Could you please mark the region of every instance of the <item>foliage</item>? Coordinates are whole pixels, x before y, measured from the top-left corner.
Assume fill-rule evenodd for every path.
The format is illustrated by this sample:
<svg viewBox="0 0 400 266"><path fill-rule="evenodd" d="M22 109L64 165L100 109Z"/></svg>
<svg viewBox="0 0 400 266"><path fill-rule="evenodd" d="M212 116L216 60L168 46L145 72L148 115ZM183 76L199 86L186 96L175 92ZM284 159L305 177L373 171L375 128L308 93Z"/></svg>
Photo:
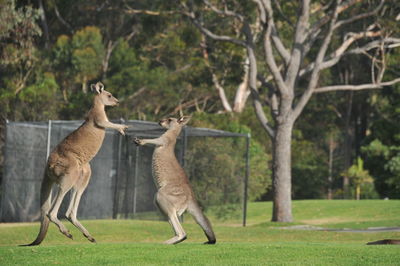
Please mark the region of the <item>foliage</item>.
<svg viewBox="0 0 400 266"><path fill-rule="evenodd" d="M39 12L31 6L17 7L15 0L3 0L1 4L0 15L0 19L2 22L0 26L0 51L2 61L1 64L10 67L24 66L29 66L33 63L34 39L36 36L41 34L41 31L36 22L39 15Z"/></svg>
<svg viewBox="0 0 400 266"><path fill-rule="evenodd" d="M299 131L294 131L293 150L293 164L292 168L293 180L292 185L293 199L300 199L323 198L325 197L328 172L327 171L326 155L324 151L319 148L315 143L304 139Z"/></svg>
<svg viewBox="0 0 400 266"><path fill-rule="evenodd" d="M361 186L364 184L370 183L374 182L372 177L367 170L364 169L364 163L360 156L357 159L357 164L352 165L343 175L348 176L350 179L352 183L355 188L355 196L358 201L360 199L361 191Z"/></svg>
<svg viewBox="0 0 400 266"><path fill-rule="evenodd" d="M0 106L1 123L7 120L82 119L90 106L92 97L87 92L89 83L100 80L120 101L120 105L107 111L111 119L139 119L156 121L162 117L182 114L194 114L193 125L246 133L251 132L251 156L250 199L255 200L262 198L270 200L272 145L256 118L250 100L241 114L224 114L220 99L212 81L212 72L216 74L226 91L228 99L232 101L236 90L243 78L246 53L244 49L233 44L205 39L198 30L167 1L70 1L64 0L44 1L44 21L35 1L0 0ZM342 189L341 173L352 164L353 159L361 155L365 162L365 166L374 178L374 184L380 197L400 198L400 171L399 102L400 86L393 86L376 93L351 93L343 92L317 95L310 102L296 124L293 136L292 168L293 178L293 195L295 199L324 198L328 184L329 139L332 135L336 144L333 156L333 190ZM194 144L194 152L210 152L217 165L210 176L241 176L243 159L237 150L244 148L244 143L231 141L226 145L220 140L212 140L213 148ZM352 56L346 60L342 58L336 67L322 72L319 85L352 82L358 84L369 82L371 66L367 57ZM350 24L334 33L333 45L339 44L350 30L355 32L378 17L380 25L394 34L399 34L398 23L393 19L398 13L396 0L386 0L385 16L377 15ZM298 2L282 1L278 7L274 1L274 13L277 17L279 33L284 45L289 49L298 13ZM231 28L230 36L240 37L243 32L239 23L232 26L230 20L210 11L203 16L213 33L220 34ZM256 26L257 6L251 1L225 1L229 8L243 14ZM384 80L395 78L399 72L400 53L398 49L385 54L388 70ZM357 15L380 1L373 0L341 14L341 19ZM236 155L231 158L218 158L218 151L225 148ZM267 89L260 87L261 102L269 101ZM309 78L299 79L296 90L301 92ZM270 75L264 63L258 63L259 72ZM263 38L257 38L254 44L262 51ZM305 64L316 55L317 42ZM46 23L49 33L49 41L42 33ZM312 23L323 15L323 11L311 17ZM323 2L317 1L311 5L317 11ZM263 107L269 120L273 120L268 107ZM207 166L215 162L210 160L201 163ZM369 184L370 196L375 196ZM360 39L357 46L365 45ZM0 126L1 136L5 131Z"/></svg>
<svg viewBox="0 0 400 266"><path fill-rule="evenodd" d="M104 53L104 48L100 31L97 27L89 26L77 31L71 38L65 35L58 37L54 50L55 67L60 69L65 67L65 65L70 66L67 73L63 73L63 78L72 79L74 82L82 84L82 89L85 94L87 91L87 82L95 78L100 74ZM69 74L65 78L64 74Z"/></svg>
<svg viewBox="0 0 400 266"><path fill-rule="evenodd" d="M362 149L364 153L367 157L370 164L370 171L377 174L377 177L375 181L378 188L385 197L396 198L400 196L399 192L400 190L400 149L396 146L387 146L383 144L380 140L376 139Z"/></svg>
<svg viewBox="0 0 400 266"><path fill-rule="evenodd" d="M219 203L212 208L219 218L225 219L231 215L239 215L243 201L244 181L246 170L246 138L236 138L219 138L195 139L190 142L186 154L188 163L191 167L187 171L191 181L196 189L197 197L204 206L210 206L210 202ZM249 149L250 163L250 171L248 193L248 199L254 201L269 191L271 184L271 173L265 159L270 157L263 150L262 146L255 140L251 140ZM219 129L228 130L232 132L244 133L250 130L231 119L227 119L227 115L215 115L197 114L192 120L192 125L199 127L212 127L218 123ZM208 156L201 156L206 153Z"/></svg>
<svg viewBox="0 0 400 266"><path fill-rule="evenodd" d="M38 59L34 38L40 35L41 31L36 22L39 15L38 10L28 5L21 7L17 7L15 0L3 0L1 4L0 13L0 20L2 21L0 27L0 104L2 107L0 113L1 118L4 119L8 117L16 119L15 109L17 109L18 95L24 87L28 79L32 72L33 67L37 63Z"/></svg>

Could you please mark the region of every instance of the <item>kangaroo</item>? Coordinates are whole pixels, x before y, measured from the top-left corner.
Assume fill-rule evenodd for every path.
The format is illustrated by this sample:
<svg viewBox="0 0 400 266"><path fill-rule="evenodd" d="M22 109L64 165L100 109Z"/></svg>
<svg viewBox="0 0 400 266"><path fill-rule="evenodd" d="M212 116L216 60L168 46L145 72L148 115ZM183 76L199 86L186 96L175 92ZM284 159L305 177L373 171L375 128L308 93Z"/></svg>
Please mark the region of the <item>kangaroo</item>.
<svg viewBox="0 0 400 266"><path fill-rule="evenodd" d="M389 244L396 245L400 245L400 240L392 239L383 239L385 240L381 240L372 242L368 242L367 245L382 245Z"/></svg>
<svg viewBox="0 0 400 266"><path fill-rule="evenodd" d="M42 181L40 194L41 216L41 223L40 230L36 239L32 243L22 246L29 246L38 245L42 242L46 235L50 221L56 224L62 234L72 239L72 236L63 224L58 220L57 215L61 202L68 191L72 189L72 193L69 205L66 214L67 219L82 232L85 237L92 242L96 241L80 222L76 219L77 211L82 194L88 185L91 174L91 168L89 163L99 150L105 137L105 128L111 128L116 129L123 135L128 126L124 125L111 123L108 119L105 110L105 106L114 106L118 104L118 100L105 90L103 83L97 82L97 84L92 84L91 89L96 92L93 102L93 106L88 113L84 123L77 129L70 134L60 143L55 148L51 153L48 159L43 181ZM53 203L51 203L51 191L53 184L57 184L59 189L58 193Z"/></svg>
<svg viewBox="0 0 400 266"><path fill-rule="evenodd" d="M187 236L178 218L187 210L194 218L203 230L208 240L205 244L216 244L216 239L210 223L208 219L203 213L196 199L188 179L183 169L176 159L174 151L176 140L184 126L189 122L190 118L185 116L178 119L174 118L163 119L158 124L168 130L158 138L154 139L141 139L135 138L134 141L137 145L154 144L156 146L153 154L152 165L153 175L158 191L155 197L155 203L164 214L168 217L169 221L176 235L163 243L168 244L176 244L185 240Z"/></svg>

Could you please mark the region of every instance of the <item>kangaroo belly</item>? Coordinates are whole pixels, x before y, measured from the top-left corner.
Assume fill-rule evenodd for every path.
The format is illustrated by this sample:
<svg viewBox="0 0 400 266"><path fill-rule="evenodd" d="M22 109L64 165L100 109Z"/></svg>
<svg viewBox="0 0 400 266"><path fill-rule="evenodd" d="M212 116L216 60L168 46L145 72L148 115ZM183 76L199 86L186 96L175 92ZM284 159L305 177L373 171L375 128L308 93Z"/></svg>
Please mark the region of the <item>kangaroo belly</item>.
<svg viewBox="0 0 400 266"><path fill-rule="evenodd" d="M187 179L185 174L174 155L167 156L163 153L156 150L153 154L152 167L153 177L156 184L158 188L164 187L168 185L181 186L187 183Z"/></svg>
<svg viewBox="0 0 400 266"><path fill-rule="evenodd" d="M71 159L75 160L81 165L86 164L91 161L98 152L103 142L105 135L105 130L103 129L85 125L85 122L81 127L76 130L66 137L55 149L52 153L49 159L49 163L56 165L65 165L65 162Z"/></svg>

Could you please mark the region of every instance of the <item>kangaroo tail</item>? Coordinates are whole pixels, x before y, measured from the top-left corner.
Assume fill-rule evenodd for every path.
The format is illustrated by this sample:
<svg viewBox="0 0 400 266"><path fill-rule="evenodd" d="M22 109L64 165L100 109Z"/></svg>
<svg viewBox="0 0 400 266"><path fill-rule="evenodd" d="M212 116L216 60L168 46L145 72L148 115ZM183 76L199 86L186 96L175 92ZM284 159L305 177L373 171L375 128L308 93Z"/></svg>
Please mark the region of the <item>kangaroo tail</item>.
<svg viewBox="0 0 400 266"><path fill-rule="evenodd" d="M214 233L210 222L206 216L204 214L200 207L196 201L192 201L189 205L188 207L188 211L194 218L196 222L200 225L204 232L209 242L205 242L205 244L215 244L216 242L216 238Z"/></svg>
<svg viewBox="0 0 400 266"><path fill-rule="evenodd" d="M36 238L33 242L29 244L21 245L19 246L31 246L38 245L42 242L46 235L48 230L50 220L49 219L47 215L51 207L51 191L53 183L54 182L50 180L46 174L41 185L40 203L41 205L41 221L40 230Z"/></svg>

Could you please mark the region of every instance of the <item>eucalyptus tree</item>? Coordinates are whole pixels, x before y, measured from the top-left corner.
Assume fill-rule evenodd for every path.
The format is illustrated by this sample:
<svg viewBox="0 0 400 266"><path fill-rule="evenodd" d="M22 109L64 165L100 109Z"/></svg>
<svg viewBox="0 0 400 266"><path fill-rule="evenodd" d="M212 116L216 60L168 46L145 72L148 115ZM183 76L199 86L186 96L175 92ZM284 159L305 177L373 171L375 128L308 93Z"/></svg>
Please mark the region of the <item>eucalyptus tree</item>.
<svg viewBox="0 0 400 266"><path fill-rule="evenodd" d="M249 69L248 83L254 109L261 126L270 137L273 145L273 221L288 222L292 221L291 194L291 139L294 125L312 96L317 93L337 91L354 91L370 89L377 89L400 82L400 77L387 81L383 80L386 69L385 59L389 51L400 45L400 39L392 35L378 19L391 16L395 20L396 15L390 5L396 2L351 0L317 1L306 0L296 1L273 1L269 0L235 1L225 0L217 1L200 0L198 1L179 1L180 10L204 35L215 41L228 42L243 48L246 52ZM370 59L370 81L364 84L345 84L333 81L326 85L321 78L322 74L335 67L340 60L350 56L357 59L364 56ZM240 34L233 34L239 26Z"/></svg>

